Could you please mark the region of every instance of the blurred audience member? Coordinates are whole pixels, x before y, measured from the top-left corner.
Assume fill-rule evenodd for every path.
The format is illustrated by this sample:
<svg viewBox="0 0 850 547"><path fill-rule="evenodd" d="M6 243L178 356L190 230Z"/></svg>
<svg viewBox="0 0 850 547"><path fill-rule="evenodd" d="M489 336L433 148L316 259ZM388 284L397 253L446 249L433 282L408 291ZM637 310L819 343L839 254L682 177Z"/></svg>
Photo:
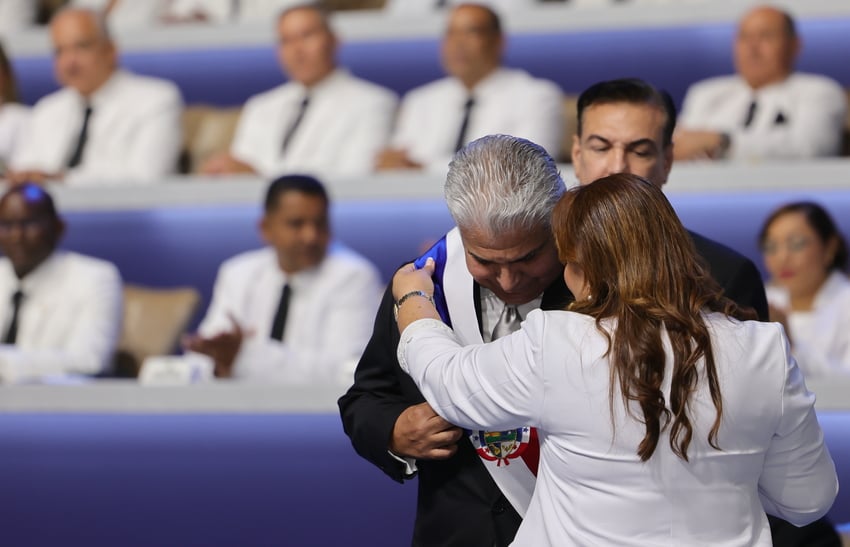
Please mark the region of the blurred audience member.
<svg viewBox="0 0 850 547"><path fill-rule="evenodd" d="M35 1L31 0L0 0L0 36L7 37L11 34L29 29L35 22L37 5Z"/></svg>
<svg viewBox="0 0 850 547"><path fill-rule="evenodd" d="M28 130L12 160L10 178L14 182L29 181L64 180L70 183L117 182L152 182L175 171L181 144L181 125L182 103L179 90L173 83L159 79L134 75L119 68L117 50L101 17L92 10L68 8L57 13L49 26L55 54L54 63L57 79L64 87L38 101L33 110Z"/></svg>
<svg viewBox="0 0 850 547"><path fill-rule="evenodd" d="M675 137L676 159L717 159L805 158L839 154L847 107L846 94L837 83L824 76L794 72L794 63L801 46L794 21L789 14L772 7L763 6L754 9L745 15L739 26L734 49L734 59L738 75L712 78L692 85L685 98L680 119L680 128Z"/></svg>
<svg viewBox="0 0 850 547"><path fill-rule="evenodd" d="M423 14L436 11L443 8L453 7L461 4L468 3L463 0L386 0L384 9L388 14L406 16ZM540 3L540 0L482 0L474 3L486 6L498 12L505 13L531 8ZM571 4L575 0L570 0Z"/></svg>
<svg viewBox="0 0 850 547"><path fill-rule="evenodd" d="M396 95L389 90L353 76L336 64L337 39L323 10L312 5L303 5L284 11L277 22L279 62L291 81L253 97L244 106L230 151L210 158L200 169L207 174L254 172L270 178L293 171L332 174L361 174L371 171L373 158L386 145L397 103Z"/></svg>
<svg viewBox="0 0 850 547"><path fill-rule="evenodd" d="M66 226L58 215L51 197L40 187L30 183L12 187L0 199L0 247L4 256L0 261L0 324L4 338L0 347L0 381L7 383L34 381L55 375L74 374L95 374L106 370L110 364L120 332L122 312L122 283L118 271L111 263L70 252L56 250Z"/></svg>
<svg viewBox="0 0 850 547"><path fill-rule="evenodd" d="M18 102L18 93L17 84L14 72L3 47L0 44L0 173L4 172L29 118L30 109Z"/></svg>
<svg viewBox="0 0 850 547"><path fill-rule="evenodd" d="M827 211L818 204L810 202L796 202L782 206L769 216L760 233L760 242L770 281L767 292L772 319L784 324L800 366L808 376L826 376L832 374L850 374L850 281L847 277L848 253L845 241Z"/></svg>
<svg viewBox="0 0 850 547"><path fill-rule="evenodd" d="M411 91L404 97L392 141L392 148L384 151L377 159L377 169L426 168L445 173L453 153L470 141L488 134L504 133L528 139L542 146L555 158L560 149L563 130L562 92L555 83L533 77L521 70L501 67L505 39L498 14L486 6L474 4L461 4L451 11L446 32L442 42L442 64L449 76Z"/></svg>
<svg viewBox="0 0 850 547"><path fill-rule="evenodd" d="M184 347L212 358L215 376L296 384L349 384L352 380L354 367L368 340L382 288L379 274L372 264L353 252L329 246L331 235L328 216L329 202L324 188L315 178L301 175L288 175L275 180L267 190L264 213L259 228L268 247L238 255L224 262L219 271L211 304L197 335L185 337Z"/></svg>

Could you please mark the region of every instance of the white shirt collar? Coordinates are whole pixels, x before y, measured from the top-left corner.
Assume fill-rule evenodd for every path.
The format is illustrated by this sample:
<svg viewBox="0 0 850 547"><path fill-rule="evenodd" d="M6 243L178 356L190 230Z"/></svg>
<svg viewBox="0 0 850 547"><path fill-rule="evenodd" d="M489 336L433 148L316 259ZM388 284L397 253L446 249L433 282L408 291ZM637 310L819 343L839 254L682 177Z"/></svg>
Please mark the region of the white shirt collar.
<svg viewBox="0 0 850 547"><path fill-rule="evenodd" d="M119 86L121 81L126 77L126 72L121 69L116 69L104 83L87 98L83 96L75 90L71 89L82 107L87 104L91 106L94 111L100 106L111 101L111 97L115 94L115 90Z"/></svg>

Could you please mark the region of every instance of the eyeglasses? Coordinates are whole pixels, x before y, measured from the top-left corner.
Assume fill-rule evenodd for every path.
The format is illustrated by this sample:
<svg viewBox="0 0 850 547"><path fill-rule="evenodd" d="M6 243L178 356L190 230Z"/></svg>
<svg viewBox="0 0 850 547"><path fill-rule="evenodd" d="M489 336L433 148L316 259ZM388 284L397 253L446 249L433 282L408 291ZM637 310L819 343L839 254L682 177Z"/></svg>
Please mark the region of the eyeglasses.
<svg viewBox="0 0 850 547"><path fill-rule="evenodd" d="M788 239L783 243L772 241L765 242L762 246L762 252L766 255L773 255L779 252L783 246L788 252L795 253L803 251L812 243L812 239L808 237L793 237Z"/></svg>
<svg viewBox="0 0 850 547"><path fill-rule="evenodd" d="M43 227L47 217L43 216L35 216L37 217L15 220L0 220L0 234L7 234L16 228L20 229L22 231L34 231Z"/></svg>

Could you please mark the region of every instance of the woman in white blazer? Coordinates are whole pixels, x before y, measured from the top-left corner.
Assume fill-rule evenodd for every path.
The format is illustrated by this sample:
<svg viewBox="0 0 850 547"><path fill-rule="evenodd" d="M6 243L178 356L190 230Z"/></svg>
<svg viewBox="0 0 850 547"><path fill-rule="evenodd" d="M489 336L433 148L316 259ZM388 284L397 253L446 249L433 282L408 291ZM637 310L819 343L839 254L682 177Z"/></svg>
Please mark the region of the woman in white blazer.
<svg viewBox="0 0 850 547"><path fill-rule="evenodd" d="M555 209L552 223L566 282L576 298L569 311L532 311L517 332L489 344L461 347L431 305L431 264L420 270L405 266L393 281L402 338L398 349L400 360L436 412L455 425L474 430L509 430L527 423L539 429L540 461L535 492L514 545L542 546L772 545L765 511L802 526L826 514L838 491L836 472L813 409L814 396L807 390L780 324L749 321L747 315L724 297L696 255L689 237L660 189L638 177L619 173L566 193Z"/></svg>

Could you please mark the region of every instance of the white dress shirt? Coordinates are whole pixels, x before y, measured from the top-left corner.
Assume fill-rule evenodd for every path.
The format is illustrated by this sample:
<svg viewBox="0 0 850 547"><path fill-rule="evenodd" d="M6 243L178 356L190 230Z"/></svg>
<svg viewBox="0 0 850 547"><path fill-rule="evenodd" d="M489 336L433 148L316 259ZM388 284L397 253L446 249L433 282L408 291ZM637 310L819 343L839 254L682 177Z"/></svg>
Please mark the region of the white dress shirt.
<svg viewBox="0 0 850 547"><path fill-rule="evenodd" d="M466 142L491 134L508 134L527 139L542 146L556 159L560 151L564 123L563 106L563 95L558 85L547 80L534 78L523 70L500 68L479 83L472 92L475 101L465 135ZM455 149L464 115L464 106L471 94L458 79L447 77L410 91L403 99L392 141L393 147L406 150L410 158L436 172L445 172Z"/></svg>
<svg viewBox="0 0 850 547"><path fill-rule="evenodd" d="M71 374L95 374L110 368L121 330L123 305L121 277L115 266L108 262L70 252L56 251L22 280L18 280L8 259L0 257L0 323L4 337L12 318L12 296L19 288L25 294L19 312L16 345L0 345L0 378L5 383L29 381L56 375Z"/></svg>
<svg viewBox="0 0 850 547"><path fill-rule="evenodd" d="M90 98L92 110L81 164L66 173L65 182L75 184L113 183L117 184L157 182L160 178L175 172L182 142L181 118L183 105L178 88L171 82L162 79L140 76L119 70ZM66 171L69 159L78 141L84 117L85 99L72 88L64 88L40 99L33 108L29 128L13 158L12 165L15 170L36 170L48 173L60 173Z"/></svg>
<svg viewBox="0 0 850 547"><path fill-rule="evenodd" d="M485 342L491 342L492 333L502 314L505 308L506 304L502 301L490 290L484 287L480 287L481 313L481 323L482 337ZM527 303L516 306L520 316L523 320L531 311L540 307L542 300L542 295Z"/></svg>
<svg viewBox="0 0 850 547"><path fill-rule="evenodd" d="M768 285L766 289L767 298L770 305L786 313L793 352L806 377L822 377L832 375L850 375L850 281L841 271L833 271L821 287L815 297L811 311L790 311L788 291L776 285Z"/></svg>
<svg viewBox="0 0 850 547"><path fill-rule="evenodd" d="M692 85L686 94L678 124L682 129L697 130L709 130L727 133L732 141L727 155L732 159L753 160L765 158L806 158L838 155L841 149L842 135L847 109L847 100L843 89L834 81L824 76L795 73L782 82L753 91L741 77L733 76L712 78ZM756 104L753 120L748 127L743 127L752 101Z"/></svg>
<svg viewBox="0 0 850 547"><path fill-rule="evenodd" d="M688 408L695 431L688 451L689 463L675 456L669 446L669 428L661 433L654 455L642 463L635 452L645 432L637 404L627 412L618 393L613 397L613 421L609 401L609 365L606 357L607 343L592 317L564 311L532 311L520 331L489 344L461 347L451 329L433 319L416 321L402 333L398 357L435 411L453 424L470 429L507 430L526 423L539 428L541 446L539 470L531 504L514 542L516 546L609 545L768 546L772 544L765 510L798 525L816 520L830 508L838 489L836 473L814 411L814 395L808 392L779 325L752 321L738 322L715 313L705 316L712 336L724 411L718 437L719 451L711 447L706 439L716 414L701 367L701 380ZM671 370L667 370L661 387L669 401ZM662 340L669 358L672 351L666 334ZM611 321L603 324L611 332Z"/></svg>
<svg viewBox="0 0 850 547"><path fill-rule="evenodd" d="M379 273L373 265L359 255L345 249L332 249L318 267L288 276L279 267L275 251L271 247L239 254L224 262L219 270L210 307L198 330L204 337L232 330L234 319L247 334L234 364L234 377L251 380L270 381L292 384L350 384L353 380L353 370L370 336L382 289ZM291 285L291 292L283 340L278 341L269 337L284 283Z"/></svg>
<svg viewBox="0 0 850 547"><path fill-rule="evenodd" d="M7 39L12 35L28 30L35 25L35 18L37 3L30 0L0 0L0 36Z"/></svg>
<svg viewBox="0 0 850 547"><path fill-rule="evenodd" d="M30 108L26 106L16 103L5 103L0 106L0 162L2 162L2 168L0 172L4 171L21 139L23 138L23 134L26 129L30 114Z"/></svg>
<svg viewBox="0 0 850 547"><path fill-rule="evenodd" d="M232 155L241 161L250 165L265 178L273 178L285 173L298 172L320 175L363 174L371 171L377 154L388 142L392 121L397 105L397 97L392 91L355 77L340 68L336 70L309 90L309 104L284 154L283 149L284 137L296 118L308 89L296 82L289 82L251 98L244 106L231 148Z"/></svg>

